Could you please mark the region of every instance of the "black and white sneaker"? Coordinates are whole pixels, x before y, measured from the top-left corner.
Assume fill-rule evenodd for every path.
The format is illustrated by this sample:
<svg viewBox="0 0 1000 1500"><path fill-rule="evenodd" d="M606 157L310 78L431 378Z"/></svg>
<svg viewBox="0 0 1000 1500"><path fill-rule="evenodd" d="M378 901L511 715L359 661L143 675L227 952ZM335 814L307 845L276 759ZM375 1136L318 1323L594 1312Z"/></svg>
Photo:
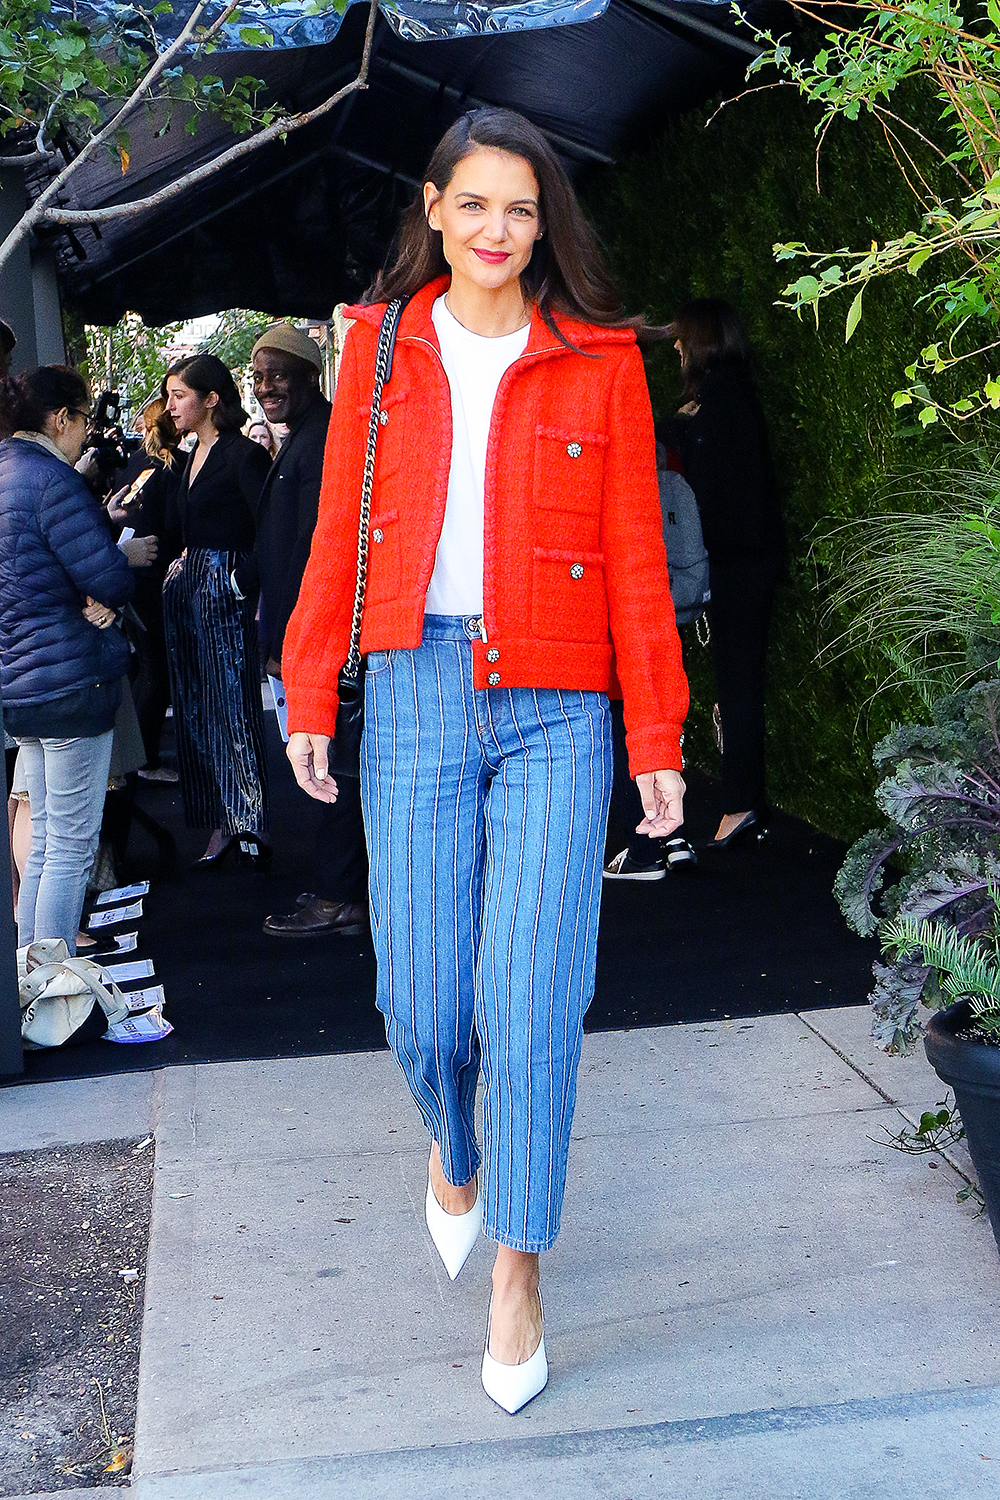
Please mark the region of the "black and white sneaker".
<svg viewBox="0 0 1000 1500"><path fill-rule="evenodd" d="M675 874L685 874L692 873L696 870L698 861L695 851L689 842L681 836L675 836L664 841L662 846L666 869Z"/></svg>
<svg viewBox="0 0 1000 1500"><path fill-rule="evenodd" d="M663 862L659 861L651 865L638 865L630 859L627 847L613 858L603 870L603 878L609 880L655 881L663 879L666 873L666 868Z"/></svg>

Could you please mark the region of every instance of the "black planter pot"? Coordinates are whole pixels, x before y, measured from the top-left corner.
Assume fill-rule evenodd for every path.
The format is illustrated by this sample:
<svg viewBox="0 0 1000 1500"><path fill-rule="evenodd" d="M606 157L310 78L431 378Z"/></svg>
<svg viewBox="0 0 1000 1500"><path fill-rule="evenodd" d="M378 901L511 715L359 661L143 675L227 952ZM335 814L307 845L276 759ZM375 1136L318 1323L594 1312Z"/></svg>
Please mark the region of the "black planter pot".
<svg viewBox="0 0 1000 1500"><path fill-rule="evenodd" d="M961 1001L932 1017L925 1031L924 1044L928 1059L942 1081L953 1090L994 1233L1000 1249L1000 1047L968 1041L954 1034L968 1025L971 1013L968 1001Z"/></svg>

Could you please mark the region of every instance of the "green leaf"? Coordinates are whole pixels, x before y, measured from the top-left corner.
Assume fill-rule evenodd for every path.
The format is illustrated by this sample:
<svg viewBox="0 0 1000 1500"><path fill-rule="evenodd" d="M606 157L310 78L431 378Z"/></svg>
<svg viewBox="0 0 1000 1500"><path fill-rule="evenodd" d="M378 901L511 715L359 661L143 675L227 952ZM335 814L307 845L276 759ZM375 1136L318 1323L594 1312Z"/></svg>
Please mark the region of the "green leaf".
<svg viewBox="0 0 1000 1500"><path fill-rule="evenodd" d="M845 343L849 342L855 331L861 319L862 313L862 299L864 289L863 285L857 293L852 303L847 316L845 332Z"/></svg>
<svg viewBox="0 0 1000 1500"><path fill-rule="evenodd" d="M62 36L56 35L51 38L48 45L53 55L61 61L68 62L80 56L86 49L86 42L81 36Z"/></svg>
<svg viewBox="0 0 1000 1500"><path fill-rule="evenodd" d="M936 409L930 406L926 406L918 413L918 419L922 427L926 428L939 420L939 415Z"/></svg>
<svg viewBox="0 0 1000 1500"><path fill-rule="evenodd" d="M906 269L912 275L916 276L923 265L934 253L931 248L923 248L912 255L907 262Z"/></svg>

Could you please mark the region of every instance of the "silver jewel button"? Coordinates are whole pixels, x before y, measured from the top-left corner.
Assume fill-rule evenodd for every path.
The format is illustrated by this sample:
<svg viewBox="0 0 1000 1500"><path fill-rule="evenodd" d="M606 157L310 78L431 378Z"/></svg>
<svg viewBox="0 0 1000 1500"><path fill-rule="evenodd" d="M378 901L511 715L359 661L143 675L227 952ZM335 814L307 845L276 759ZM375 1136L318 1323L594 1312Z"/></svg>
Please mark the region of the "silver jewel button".
<svg viewBox="0 0 1000 1500"><path fill-rule="evenodd" d="M579 442L573 441L568 444L566 450L567 454L572 458L579 458L582 454L582 446Z"/></svg>
<svg viewBox="0 0 1000 1500"><path fill-rule="evenodd" d="M379 418L380 425L386 425L389 419L389 413L384 409L380 411Z"/></svg>
<svg viewBox="0 0 1000 1500"><path fill-rule="evenodd" d="M375 543L381 543L383 540L383 531L379 528L375 528L372 533L372 538Z"/></svg>
<svg viewBox="0 0 1000 1500"><path fill-rule="evenodd" d="M487 660L491 662L496 662L499 658L499 650L496 648L489 648L486 653Z"/></svg>
<svg viewBox="0 0 1000 1500"><path fill-rule="evenodd" d="M499 685L501 679L499 672L490 672L487 678L488 685L493 686Z"/></svg>
<svg viewBox="0 0 1000 1500"><path fill-rule="evenodd" d="M584 575L584 566L580 563L574 563L570 568L570 576L575 580L581 579Z"/></svg>

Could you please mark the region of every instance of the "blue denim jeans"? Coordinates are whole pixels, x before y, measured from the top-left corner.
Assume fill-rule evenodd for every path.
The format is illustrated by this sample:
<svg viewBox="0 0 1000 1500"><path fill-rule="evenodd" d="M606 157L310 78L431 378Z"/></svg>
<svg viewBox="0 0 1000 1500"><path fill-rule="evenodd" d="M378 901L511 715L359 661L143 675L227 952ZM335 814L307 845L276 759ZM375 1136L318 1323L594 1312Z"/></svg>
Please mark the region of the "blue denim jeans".
<svg viewBox="0 0 1000 1500"><path fill-rule="evenodd" d="M386 1017L388 1041L441 1153L445 1176L456 1185L468 1181L481 1165L485 1232L498 1243L529 1252L549 1249L558 1232L585 1010L593 993L604 837L611 780L610 716L606 698L594 692L521 688L474 689L471 643L478 621L429 615L419 649L372 653L368 658L361 790L369 847L373 931L378 965L377 1002ZM474 1111L479 1073L484 1083L483 1152L476 1142Z"/></svg>
<svg viewBox="0 0 1000 1500"><path fill-rule="evenodd" d="M38 938L63 938L74 954L88 876L98 844L111 756L113 732L85 738L18 738L31 809L31 850L21 882L18 903L18 943L22 946Z"/></svg>

